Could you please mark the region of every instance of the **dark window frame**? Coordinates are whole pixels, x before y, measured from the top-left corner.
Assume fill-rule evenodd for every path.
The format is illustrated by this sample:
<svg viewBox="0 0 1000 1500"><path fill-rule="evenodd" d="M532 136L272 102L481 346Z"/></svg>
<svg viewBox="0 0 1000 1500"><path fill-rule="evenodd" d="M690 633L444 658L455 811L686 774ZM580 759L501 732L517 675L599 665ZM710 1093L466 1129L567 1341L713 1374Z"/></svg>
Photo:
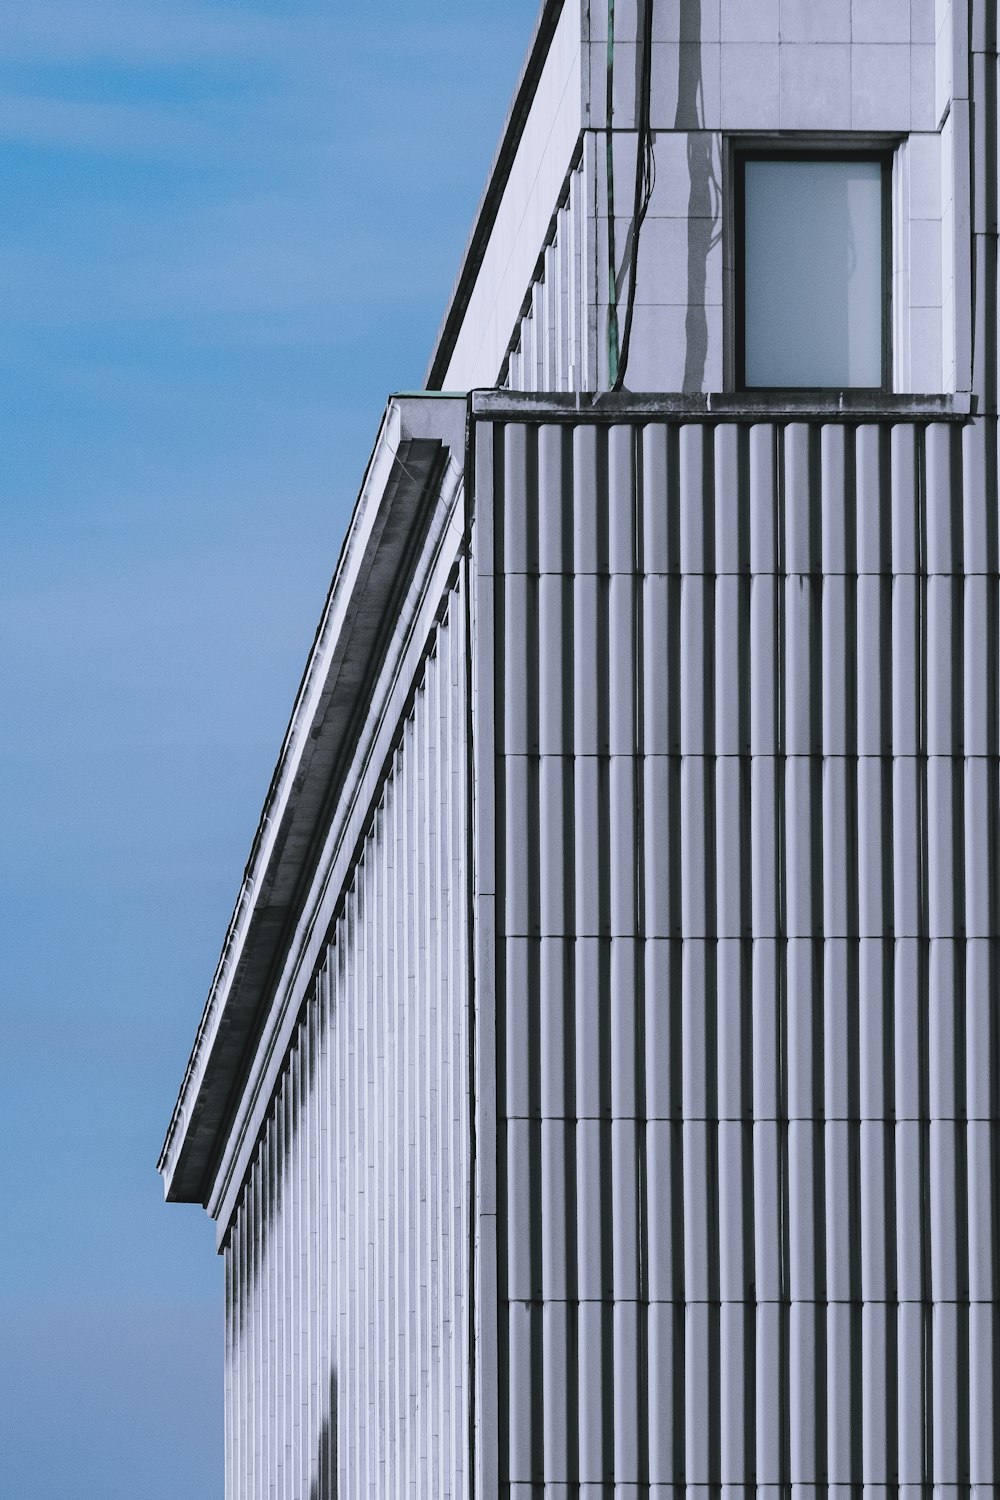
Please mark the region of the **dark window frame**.
<svg viewBox="0 0 1000 1500"><path fill-rule="evenodd" d="M746 341L746 275L745 164L749 161L840 161L875 162L881 165L882 305L881 348L882 382L877 386L853 386L843 388L854 391L887 394L893 391L894 358L893 347L893 228L892 195L894 145L849 145L841 140L827 144L809 144L780 146L732 144L734 272L734 373L736 390L760 392L809 391L828 393L842 388L826 386L806 387L747 385L745 375Z"/></svg>

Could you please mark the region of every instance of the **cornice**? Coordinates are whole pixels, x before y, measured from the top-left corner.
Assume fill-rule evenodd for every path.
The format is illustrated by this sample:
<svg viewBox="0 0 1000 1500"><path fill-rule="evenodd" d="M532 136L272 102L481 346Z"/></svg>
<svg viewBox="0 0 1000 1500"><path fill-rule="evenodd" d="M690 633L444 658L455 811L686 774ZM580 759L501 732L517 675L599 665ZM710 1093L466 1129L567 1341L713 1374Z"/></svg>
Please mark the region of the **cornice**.
<svg viewBox="0 0 1000 1500"><path fill-rule="evenodd" d="M423 537L443 488L454 491L464 470L466 399L406 395L389 401L351 520L265 802L225 940L158 1164L168 1200L208 1202L268 1017L276 978L323 853L328 825L342 817L337 801L369 708L368 693L398 641L398 603L419 556Z"/></svg>

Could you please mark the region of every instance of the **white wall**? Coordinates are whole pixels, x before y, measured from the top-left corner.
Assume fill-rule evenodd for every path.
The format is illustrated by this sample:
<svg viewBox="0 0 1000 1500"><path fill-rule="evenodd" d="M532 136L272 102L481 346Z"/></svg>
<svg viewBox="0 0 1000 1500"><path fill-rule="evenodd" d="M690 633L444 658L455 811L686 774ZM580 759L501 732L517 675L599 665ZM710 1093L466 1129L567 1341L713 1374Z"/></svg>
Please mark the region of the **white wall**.
<svg viewBox="0 0 1000 1500"><path fill-rule="evenodd" d="M742 134L831 132L904 138L894 168L894 322L895 388L913 392L967 389L968 299L965 166L968 126L964 15L947 0L656 0L652 60L655 188L641 233L633 331L626 383L632 390L721 390L726 384L725 138ZM580 0L580 11L568 4L557 37L559 42L526 133L448 377L450 384L502 382L521 389L600 389L607 385L608 205L606 150L607 5L604 0ZM615 260L622 322L626 295L636 136L637 0L616 0L614 110ZM558 209L567 192L569 159L578 161L579 191L591 220L589 232ZM581 90L578 113L584 142L570 141L572 113L565 87L555 108L559 79L571 86L576 76ZM583 247L584 261L570 291L549 285L553 267L561 270ZM545 352L545 340L579 339L584 326L588 347ZM535 274L539 256L548 240L552 251ZM568 253L559 240L571 231L575 240ZM586 312L566 299L588 298Z"/></svg>
<svg viewBox="0 0 1000 1500"><path fill-rule="evenodd" d="M318 976L311 987L225 1244L227 1498L255 1500L276 1495L360 1500L376 1493L425 1500L466 1493L470 1439L468 1424L471 1354L468 1338L470 1174L465 858L465 645L463 597L451 590L350 879Z"/></svg>

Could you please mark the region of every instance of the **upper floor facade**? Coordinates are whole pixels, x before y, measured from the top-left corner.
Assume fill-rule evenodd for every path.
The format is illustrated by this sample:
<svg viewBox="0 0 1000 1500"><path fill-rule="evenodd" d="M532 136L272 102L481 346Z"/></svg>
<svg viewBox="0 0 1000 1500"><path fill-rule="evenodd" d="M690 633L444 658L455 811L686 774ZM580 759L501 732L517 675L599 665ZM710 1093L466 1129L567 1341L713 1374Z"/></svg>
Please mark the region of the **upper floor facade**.
<svg viewBox="0 0 1000 1500"><path fill-rule="evenodd" d="M863 161L880 174L876 225L862 206L840 215L835 171L809 234L785 247L811 266L786 312L791 320L787 343L865 339L857 320L868 326L878 353L829 370L767 373L766 386L877 387L889 393L969 393L973 390L975 232L989 226L986 160L980 160L980 222L974 223L973 119L975 87L995 90L995 12L968 6L940 0L549 0L543 10L428 371L428 388L454 391L499 384L513 390L601 392L617 385L636 391L734 393L756 383L745 352L749 326L784 298L788 266L773 269L778 288L758 288L753 262L753 189L747 198L747 162L792 156L833 165ZM801 177L786 208L768 199L761 208L763 244L785 244L801 195ZM851 274L863 283L870 258L869 286L857 286L853 311L844 303Z"/></svg>

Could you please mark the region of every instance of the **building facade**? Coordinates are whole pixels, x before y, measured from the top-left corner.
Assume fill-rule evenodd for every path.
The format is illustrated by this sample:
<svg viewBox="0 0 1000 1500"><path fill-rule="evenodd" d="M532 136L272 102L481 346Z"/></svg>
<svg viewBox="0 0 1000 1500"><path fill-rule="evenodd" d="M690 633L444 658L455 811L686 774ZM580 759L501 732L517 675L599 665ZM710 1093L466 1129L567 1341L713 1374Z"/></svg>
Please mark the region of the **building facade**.
<svg viewBox="0 0 1000 1500"><path fill-rule="evenodd" d="M390 399L336 569L160 1162L168 1198L205 1204L226 1266L226 1469L229 1500L416 1495L561 1500L987 1499L1000 1492L1000 517L997 481L997 39L995 6L976 0L546 0L428 372L426 394Z"/></svg>

